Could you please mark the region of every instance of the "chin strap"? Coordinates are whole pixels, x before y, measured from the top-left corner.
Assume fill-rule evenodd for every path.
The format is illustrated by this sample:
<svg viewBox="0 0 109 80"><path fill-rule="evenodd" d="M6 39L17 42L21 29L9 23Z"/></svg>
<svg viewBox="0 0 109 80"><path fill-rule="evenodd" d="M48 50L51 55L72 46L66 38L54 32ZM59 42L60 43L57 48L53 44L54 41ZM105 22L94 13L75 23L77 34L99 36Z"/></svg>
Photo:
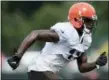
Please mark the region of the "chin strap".
<svg viewBox="0 0 109 80"><path fill-rule="evenodd" d="M81 43L82 40L85 34L90 34L90 30L86 28L86 25L84 23L84 27L82 36L80 38L79 42Z"/></svg>
<svg viewBox="0 0 109 80"><path fill-rule="evenodd" d="M96 68L99 69L101 67L98 65L96 65Z"/></svg>
<svg viewBox="0 0 109 80"><path fill-rule="evenodd" d="M91 32L88 28L87 30L85 23L84 26L83 34L85 32L89 34Z"/></svg>

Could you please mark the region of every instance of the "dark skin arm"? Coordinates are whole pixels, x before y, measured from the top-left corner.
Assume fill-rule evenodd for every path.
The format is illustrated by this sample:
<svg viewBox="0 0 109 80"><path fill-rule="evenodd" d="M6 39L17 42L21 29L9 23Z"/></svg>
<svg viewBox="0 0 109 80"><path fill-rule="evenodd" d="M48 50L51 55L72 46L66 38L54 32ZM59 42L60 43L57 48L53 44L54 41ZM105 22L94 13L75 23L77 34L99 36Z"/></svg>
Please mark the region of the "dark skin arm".
<svg viewBox="0 0 109 80"><path fill-rule="evenodd" d="M82 73L88 72L91 71L96 68L96 61L91 63L87 63L87 56L84 54L81 55L81 56L77 58L77 62L79 71Z"/></svg>
<svg viewBox="0 0 109 80"><path fill-rule="evenodd" d="M35 30L31 32L23 41L18 49L16 54L18 57L22 57L24 53L35 41L39 41L52 42L58 42L59 41L59 37L57 33L55 31L45 30Z"/></svg>

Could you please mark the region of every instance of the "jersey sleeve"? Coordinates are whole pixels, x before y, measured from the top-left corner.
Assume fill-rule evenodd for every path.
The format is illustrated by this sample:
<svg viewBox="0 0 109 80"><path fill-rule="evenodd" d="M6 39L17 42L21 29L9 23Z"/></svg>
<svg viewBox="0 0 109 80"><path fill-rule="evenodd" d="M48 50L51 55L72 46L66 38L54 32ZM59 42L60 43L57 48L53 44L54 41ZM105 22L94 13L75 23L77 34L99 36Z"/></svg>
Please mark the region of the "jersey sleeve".
<svg viewBox="0 0 109 80"><path fill-rule="evenodd" d="M60 23L57 23L50 28L50 30L53 30L58 34L59 38L59 42L67 41L68 44L71 49L75 49L80 52L84 52L91 46L92 38L91 40L91 35L89 34L85 34L83 38L83 42L81 44L80 40L79 42L80 38L75 28L69 25L69 24L58 22Z"/></svg>
<svg viewBox="0 0 109 80"><path fill-rule="evenodd" d="M59 42L65 41L66 40L64 32L66 31L61 27L63 27L62 23L56 23L55 25L50 28L50 30L53 30L58 34L59 38Z"/></svg>
<svg viewBox="0 0 109 80"><path fill-rule="evenodd" d="M68 24L58 23L51 27L51 30L54 30L59 36L59 41L61 42L66 40L69 48L79 50L77 51L83 52L83 50L81 49L83 49L81 44L79 44L79 37L77 31L73 28L75 27L73 27Z"/></svg>

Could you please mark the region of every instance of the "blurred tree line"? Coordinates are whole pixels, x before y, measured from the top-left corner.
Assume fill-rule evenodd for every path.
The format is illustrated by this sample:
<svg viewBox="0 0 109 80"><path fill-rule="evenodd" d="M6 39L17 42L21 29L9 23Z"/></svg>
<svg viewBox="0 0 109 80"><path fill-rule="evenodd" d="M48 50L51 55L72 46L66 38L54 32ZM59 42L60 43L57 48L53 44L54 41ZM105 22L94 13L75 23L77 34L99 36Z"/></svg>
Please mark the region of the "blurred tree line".
<svg viewBox="0 0 109 80"><path fill-rule="evenodd" d="M12 52L13 48L15 48L19 46L22 41L27 35L28 34L33 30L42 29L48 29L53 25L58 22L62 22L67 21L67 17L69 8L76 2L73 1L1 1L1 26L2 31L1 38L2 38L1 47L2 51L6 53L6 55L14 54ZM98 18L98 23L96 31L93 36L93 41L92 48L97 48L103 40L107 40L108 38L108 3L107 1L91 1L87 3L91 3L95 8L97 12ZM40 50L42 47L44 43L38 42L37 42L29 49L32 50Z"/></svg>

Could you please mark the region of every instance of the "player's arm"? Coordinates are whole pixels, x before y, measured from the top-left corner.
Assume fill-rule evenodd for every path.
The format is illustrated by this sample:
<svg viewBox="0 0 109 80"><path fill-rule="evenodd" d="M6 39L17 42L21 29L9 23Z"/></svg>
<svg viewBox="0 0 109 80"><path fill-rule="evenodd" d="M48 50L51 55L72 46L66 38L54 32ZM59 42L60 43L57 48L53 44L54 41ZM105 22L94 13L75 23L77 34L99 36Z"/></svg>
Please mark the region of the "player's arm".
<svg viewBox="0 0 109 80"><path fill-rule="evenodd" d="M9 59L8 60L9 65L14 69L16 69L19 64L19 62L21 58L25 52L35 41L39 41L52 42L58 42L59 41L59 37L57 33L55 31L47 30L36 30L32 31L29 35L28 34L26 38L25 36L25 38L19 47L17 51L16 51L14 56L13 56Z"/></svg>
<svg viewBox="0 0 109 80"><path fill-rule="evenodd" d="M51 42L55 42L59 41L59 37L57 33L55 31L47 30L35 30L31 32L23 41L18 49L16 54L20 57L22 57L23 53L36 41L40 41Z"/></svg>
<svg viewBox="0 0 109 80"><path fill-rule="evenodd" d="M91 63L88 63L87 60L87 56L84 54L83 54L79 57L77 58L77 62L79 71L83 73L86 72L92 71L93 69L98 68L95 66L99 65L97 66L104 66L107 62L107 57L105 56L105 52L103 52L98 58L97 60Z"/></svg>

